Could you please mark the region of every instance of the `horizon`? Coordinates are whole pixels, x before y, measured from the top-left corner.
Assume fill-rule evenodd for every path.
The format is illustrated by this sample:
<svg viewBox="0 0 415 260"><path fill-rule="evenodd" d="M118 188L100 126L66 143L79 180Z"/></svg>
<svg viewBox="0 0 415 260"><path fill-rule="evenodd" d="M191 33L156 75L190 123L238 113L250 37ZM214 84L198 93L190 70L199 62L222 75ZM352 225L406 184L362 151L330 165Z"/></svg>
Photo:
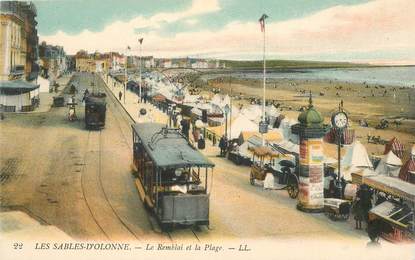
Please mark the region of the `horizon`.
<svg viewBox="0 0 415 260"><path fill-rule="evenodd" d="M155 0L151 2L127 0L118 3L108 0L68 1L34 0L38 13L37 21L40 41L45 41L50 44L63 46L67 54L74 54L81 49L88 51L127 53L127 46L131 46L130 55L139 55L138 38L144 38L141 55L167 58L180 57L206 58L228 60L260 60L262 56L262 36L258 19L265 12L269 17L266 21L266 60L289 60L335 62L366 63L376 65L415 65L415 24L411 16L415 9L415 1L407 0L390 1L386 0L322 0L310 2L305 0L281 1L277 5L271 0L262 0L258 2L229 0L174 0L166 3L161 0Z"/></svg>

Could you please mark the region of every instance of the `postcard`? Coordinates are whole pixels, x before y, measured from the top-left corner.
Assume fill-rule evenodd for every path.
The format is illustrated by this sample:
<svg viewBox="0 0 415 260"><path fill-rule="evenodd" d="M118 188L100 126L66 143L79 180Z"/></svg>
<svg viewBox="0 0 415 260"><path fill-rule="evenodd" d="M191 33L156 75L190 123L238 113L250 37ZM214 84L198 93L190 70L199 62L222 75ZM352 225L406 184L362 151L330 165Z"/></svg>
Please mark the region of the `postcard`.
<svg viewBox="0 0 415 260"><path fill-rule="evenodd" d="M56 0L2 1L0 41L0 259L162 259L415 259L415 44L415 2L411 0L249 1L243 0L122 0Z"/></svg>

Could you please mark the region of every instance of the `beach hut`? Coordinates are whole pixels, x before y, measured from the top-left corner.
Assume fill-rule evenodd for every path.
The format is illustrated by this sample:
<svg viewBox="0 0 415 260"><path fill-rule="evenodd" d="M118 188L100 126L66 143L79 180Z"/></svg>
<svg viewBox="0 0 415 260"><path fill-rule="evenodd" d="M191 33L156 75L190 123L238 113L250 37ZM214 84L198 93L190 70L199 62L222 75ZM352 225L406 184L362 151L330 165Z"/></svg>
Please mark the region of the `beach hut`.
<svg viewBox="0 0 415 260"><path fill-rule="evenodd" d="M400 158L395 155L392 151L389 151L381 160L375 170L376 174L381 174L392 177L398 177L402 164L402 162Z"/></svg>
<svg viewBox="0 0 415 260"><path fill-rule="evenodd" d="M403 144L395 137L394 137L385 145L385 149L384 154L386 154L390 151L391 151L397 156L402 159L403 158L404 148Z"/></svg>
<svg viewBox="0 0 415 260"><path fill-rule="evenodd" d="M373 169L373 167L372 163L369 158L365 147L359 142L361 141L355 141L346 151L346 153L342 160L341 164L343 169L343 173L345 180L351 180L351 173L353 173L365 168L368 168Z"/></svg>
<svg viewBox="0 0 415 260"><path fill-rule="evenodd" d="M406 162L400 170L399 174L399 178L405 181L415 184L415 160L413 157Z"/></svg>

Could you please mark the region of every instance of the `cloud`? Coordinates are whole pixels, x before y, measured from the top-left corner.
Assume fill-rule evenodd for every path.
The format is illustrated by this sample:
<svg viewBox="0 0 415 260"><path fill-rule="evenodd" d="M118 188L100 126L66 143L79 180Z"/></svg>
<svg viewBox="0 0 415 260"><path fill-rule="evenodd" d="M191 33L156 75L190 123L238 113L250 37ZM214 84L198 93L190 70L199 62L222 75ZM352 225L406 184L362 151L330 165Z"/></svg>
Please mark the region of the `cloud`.
<svg viewBox="0 0 415 260"><path fill-rule="evenodd" d="M188 20L184 20L184 23L191 26L195 25L200 21L196 19L186 19Z"/></svg>
<svg viewBox="0 0 415 260"><path fill-rule="evenodd" d="M302 18L276 22L272 22L272 12L266 26L267 55L277 57L311 57L315 59L322 57L329 57L332 52L337 58L339 53L356 53L377 52L382 53L397 51L401 53L408 51L409 56L405 59L415 61L414 53L415 45L415 23L412 15L415 11L415 0L376 0L363 4L348 6L335 6ZM114 50L123 51L126 45L136 46L133 52L138 54L137 35L134 30L147 29L140 36L145 38L143 46L144 54L167 57L193 55L217 57L261 57L262 43L262 38L259 25L257 21L248 22L234 21L217 30L206 29L194 32L182 32L166 36L160 33L159 29L165 24L182 20L188 24L194 23L194 28L198 21L195 17L218 11L220 7L217 1L194 0L189 8L180 12L160 13L149 18L138 17L126 22L115 22L107 27L101 32L96 33L88 31L84 31L78 35L72 36L60 31L54 36L40 37L48 42L63 45L69 53L73 53L82 48L91 51L97 50L102 51ZM389 57L377 57L383 60Z"/></svg>

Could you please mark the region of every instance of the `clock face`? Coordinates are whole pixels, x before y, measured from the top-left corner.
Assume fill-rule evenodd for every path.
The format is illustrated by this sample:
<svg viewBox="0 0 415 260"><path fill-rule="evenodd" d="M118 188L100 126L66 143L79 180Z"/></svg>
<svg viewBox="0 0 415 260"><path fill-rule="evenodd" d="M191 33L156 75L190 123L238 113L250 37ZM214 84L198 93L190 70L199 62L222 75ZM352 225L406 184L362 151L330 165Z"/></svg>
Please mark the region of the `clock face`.
<svg viewBox="0 0 415 260"><path fill-rule="evenodd" d="M345 113L339 113L334 116L334 123L337 128L345 128L347 125L348 119Z"/></svg>

